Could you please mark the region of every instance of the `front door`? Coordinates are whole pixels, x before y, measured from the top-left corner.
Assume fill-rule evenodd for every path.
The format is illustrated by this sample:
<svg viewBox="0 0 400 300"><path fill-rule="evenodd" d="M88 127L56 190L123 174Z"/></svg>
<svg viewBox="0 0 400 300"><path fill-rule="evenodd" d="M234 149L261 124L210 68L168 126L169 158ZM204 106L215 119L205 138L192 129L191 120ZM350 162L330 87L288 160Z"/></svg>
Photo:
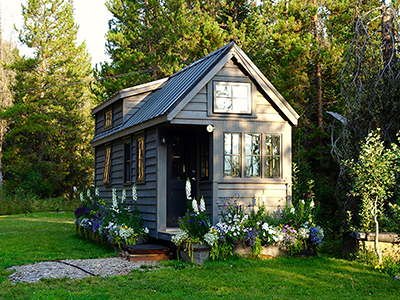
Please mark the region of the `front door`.
<svg viewBox="0 0 400 300"><path fill-rule="evenodd" d="M194 198L196 194L196 181L197 177L196 166L196 154L197 156L196 138L197 134L193 131L171 131L168 133L167 144L168 149L167 168L167 227L178 227L178 218L183 216L186 212L187 208L185 184L188 177L191 182L191 194Z"/></svg>

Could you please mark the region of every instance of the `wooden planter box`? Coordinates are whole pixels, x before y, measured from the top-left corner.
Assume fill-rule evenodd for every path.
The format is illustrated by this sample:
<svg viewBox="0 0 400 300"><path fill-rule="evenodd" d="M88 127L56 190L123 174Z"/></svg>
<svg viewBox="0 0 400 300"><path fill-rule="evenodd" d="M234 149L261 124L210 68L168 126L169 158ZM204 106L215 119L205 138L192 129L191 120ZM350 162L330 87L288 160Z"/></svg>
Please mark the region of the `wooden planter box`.
<svg viewBox="0 0 400 300"><path fill-rule="evenodd" d="M342 256L346 257L351 253L355 253L362 249L369 251L374 251L375 232L364 232L354 231L352 232L346 232L343 236ZM389 232L388 233L384 232L385 233L379 233L379 248L383 256L389 256L393 257L400 256L400 238L397 233Z"/></svg>

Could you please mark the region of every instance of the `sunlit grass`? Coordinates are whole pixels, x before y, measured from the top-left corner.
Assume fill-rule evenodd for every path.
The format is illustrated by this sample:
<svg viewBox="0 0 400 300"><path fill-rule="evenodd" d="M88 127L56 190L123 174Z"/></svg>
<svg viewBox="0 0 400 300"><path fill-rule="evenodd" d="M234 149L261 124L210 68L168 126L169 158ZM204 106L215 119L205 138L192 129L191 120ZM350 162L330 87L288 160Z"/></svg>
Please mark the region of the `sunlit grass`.
<svg viewBox="0 0 400 300"><path fill-rule="evenodd" d="M43 280L35 284L20 283L14 285L6 279L12 273L5 269L9 266L53 259L106 257L117 255L111 248L90 242L77 237L73 221L74 217L72 213L59 214L38 213L26 216L23 215L0 217L0 299L247 299L399 299L400 282L393 280L390 276L376 271L369 265L351 261L321 256L306 259L292 258L283 258L268 260L229 259L225 261L206 262L203 266L193 266L186 263L174 261L163 262L164 267L148 270L135 270L129 276L111 277L104 280L97 276L78 280L69 279Z"/></svg>

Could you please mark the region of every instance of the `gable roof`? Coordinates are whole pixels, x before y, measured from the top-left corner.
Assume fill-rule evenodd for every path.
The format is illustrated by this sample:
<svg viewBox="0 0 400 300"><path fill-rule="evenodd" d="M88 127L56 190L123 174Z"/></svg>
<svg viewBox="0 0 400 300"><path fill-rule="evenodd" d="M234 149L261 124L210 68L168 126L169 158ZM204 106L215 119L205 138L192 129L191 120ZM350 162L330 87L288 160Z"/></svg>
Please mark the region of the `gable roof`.
<svg viewBox="0 0 400 300"><path fill-rule="evenodd" d="M293 126L297 124L299 116L275 88L233 40L232 42L222 47L202 58L178 72L168 78L146 84L148 87L155 83L154 87L159 89L146 101L143 106L124 123L101 134L95 136L91 143L99 140L145 122L159 118L159 122L171 121L189 101L206 85L210 78L217 74L230 59L234 56L243 67L253 78ZM119 92L110 99L119 99L133 92L142 90L143 85L126 89ZM93 109L91 113L94 113L104 106L101 104Z"/></svg>

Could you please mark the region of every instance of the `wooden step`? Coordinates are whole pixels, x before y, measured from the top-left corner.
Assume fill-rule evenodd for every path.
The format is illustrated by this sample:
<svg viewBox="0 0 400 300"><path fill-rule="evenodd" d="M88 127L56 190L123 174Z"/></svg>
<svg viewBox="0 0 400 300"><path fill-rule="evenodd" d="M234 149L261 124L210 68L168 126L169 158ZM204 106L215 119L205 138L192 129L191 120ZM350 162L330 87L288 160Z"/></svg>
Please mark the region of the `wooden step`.
<svg viewBox="0 0 400 300"><path fill-rule="evenodd" d="M121 247L123 251L127 252L127 259L131 261L151 261L168 260L170 251L169 247L166 247L154 244L140 244L138 245L122 245Z"/></svg>

